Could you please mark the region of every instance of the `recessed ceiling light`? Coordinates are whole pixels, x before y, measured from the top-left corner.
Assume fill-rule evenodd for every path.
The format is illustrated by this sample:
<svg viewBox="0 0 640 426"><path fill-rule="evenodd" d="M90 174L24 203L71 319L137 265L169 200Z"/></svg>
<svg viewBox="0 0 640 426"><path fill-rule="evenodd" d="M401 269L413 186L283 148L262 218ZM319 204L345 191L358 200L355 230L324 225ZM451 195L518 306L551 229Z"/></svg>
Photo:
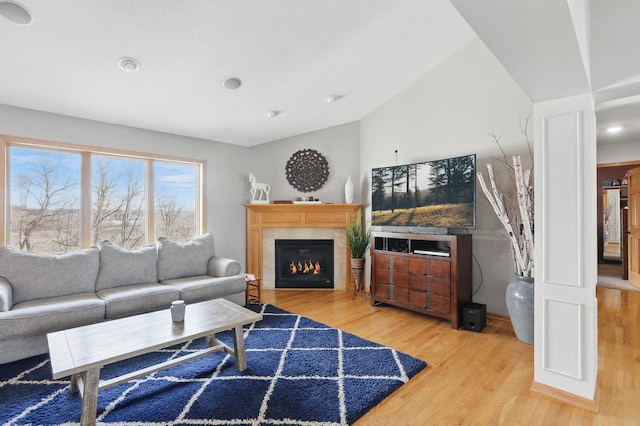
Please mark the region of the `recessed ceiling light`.
<svg viewBox="0 0 640 426"><path fill-rule="evenodd" d="M265 115L268 118L273 118L277 116L281 112L274 110L270 110L266 112Z"/></svg>
<svg viewBox="0 0 640 426"><path fill-rule="evenodd" d="M609 127L605 130L609 133L611 133L613 134L621 132L623 129L623 127L621 126L612 126L610 127Z"/></svg>
<svg viewBox="0 0 640 426"><path fill-rule="evenodd" d="M0 4L0 15L12 22L23 25L29 24L32 20L32 18L28 11L22 6L14 2L2 1Z"/></svg>
<svg viewBox="0 0 640 426"><path fill-rule="evenodd" d="M333 103L339 100L341 98L337 95L330 95L326 97L325 100L326 103Z"/></svg>
<svg viewBox="0 0 640 426"><path fill-rule="evenodd" d="M237 89L241 86L242 82L239 78L235 77L225 79L222 83L222 86L227 89L229 90L233 90Z"/></svg>
<svg viewBox="0 0 640 426"><path fill-rule="evenodd" d="M119 65L122 70L126 72L137 72L140 68L140 64L135 59L127 57L124 57L119 59Z"/></svg>

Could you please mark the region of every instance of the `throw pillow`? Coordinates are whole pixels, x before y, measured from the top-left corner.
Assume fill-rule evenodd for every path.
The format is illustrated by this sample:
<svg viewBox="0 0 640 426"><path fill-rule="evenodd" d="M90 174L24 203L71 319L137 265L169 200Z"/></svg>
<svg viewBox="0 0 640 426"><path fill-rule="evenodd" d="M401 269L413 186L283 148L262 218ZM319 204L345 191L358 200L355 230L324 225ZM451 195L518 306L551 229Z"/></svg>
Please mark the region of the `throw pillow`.
<svg viewBox="0 0 640 426"><path fill-rule="evenodd" d="M160 238L158 244L158 260L157 264L158 276L159 281L207 274L207 266L209 259L215 255L213 236L209 233L183 242L175 242L165 237Z"/></svg>
<svg viewBox="0 0 640 426"><path fill-rule="evenodd" d="M127 285L150 283L158 283L157 276L156 264L157 258L157 250L155 245L148 245L138 249L128 250L114 245L108 240L102 242L100 246L100 267L98 277L96 281L96 291Z"/></svg>
<svg viewBox="0 0 640 426"><path fill-rule="evenodd" d="M26 301L83 293L95 292L95 283L99 268L99 248L93 247L77 252L58 254L40 254L22 251L9 246L1 246L0 251L0 273L12 286L14 304Z"/></svg>

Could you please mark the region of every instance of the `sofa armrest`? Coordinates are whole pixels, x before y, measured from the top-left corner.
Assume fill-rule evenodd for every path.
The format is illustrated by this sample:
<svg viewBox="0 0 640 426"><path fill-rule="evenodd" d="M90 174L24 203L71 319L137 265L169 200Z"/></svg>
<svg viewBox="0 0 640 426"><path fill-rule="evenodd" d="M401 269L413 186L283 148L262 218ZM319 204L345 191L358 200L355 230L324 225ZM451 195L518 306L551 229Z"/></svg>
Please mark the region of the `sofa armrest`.
<svg viewBox="0 0 640 426"><path fill-rule="evenodd" d="M236 275L241 274L241 266L239 262L235 260L222 257L214 256L209 259L208 264L208 275L216 277L224 277Z"/></svg>
<svg viewBox="0 0 640 426"><path fill-rule="evenodd" d="M12 288L9 282L4 278L0 276L0 312L7 312L11 309L13 305L12 298Z"/></svg>

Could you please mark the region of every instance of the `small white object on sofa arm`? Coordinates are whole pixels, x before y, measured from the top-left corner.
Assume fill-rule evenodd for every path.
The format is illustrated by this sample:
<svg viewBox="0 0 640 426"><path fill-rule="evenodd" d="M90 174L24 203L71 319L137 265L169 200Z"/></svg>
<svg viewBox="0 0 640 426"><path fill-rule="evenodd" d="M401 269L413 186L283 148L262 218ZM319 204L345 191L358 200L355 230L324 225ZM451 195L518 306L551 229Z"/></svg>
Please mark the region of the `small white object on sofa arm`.
<svg viewBox="0 0 640 426"><path fill-rule="evenodd" d="M209 259L208 264L208 270L207 274L214 277L227 277L240 274L241 272L241 266L239 262L235 260L228 258L214 256Z"/></svg>
<svg viewBox="0 0 640 426"><path fill-rule="evenodd" d="M0 276L0 312L6 312L10 311L13 305L12 288L10 284L7 280Z"/></svg>

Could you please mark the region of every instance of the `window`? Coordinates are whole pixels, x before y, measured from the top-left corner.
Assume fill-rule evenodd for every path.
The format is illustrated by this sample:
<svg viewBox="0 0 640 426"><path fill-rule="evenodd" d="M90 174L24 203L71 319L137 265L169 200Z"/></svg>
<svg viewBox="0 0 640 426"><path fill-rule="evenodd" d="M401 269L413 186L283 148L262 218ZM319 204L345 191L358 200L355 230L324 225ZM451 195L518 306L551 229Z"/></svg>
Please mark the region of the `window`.
<svg viewBox="0 0 640 426"><path fill-rule="evenodd" d="M196 166L190 165L161 162L155 162L155 233L159 236L164 236L174 240L183 240L193 235L193 231L197 228L197 201L196 183L198 174Z"/></svg>
<svg viewBox="0 0 640 426"><path fill-rule="evenodd" d="M91 236L92 244L96 245L105 240L110 240L113 244L127 248L137 247L145 243L145 187L144 183L145 167L145 161L141 160L102 156L94 155L92 159L92 193Z"/></svg>
<svg viewBox="0 0 640 426"><path fill-rule="evenodd" d="M10 185L9 197L11 209L9 215L10 221L9 244L21 250L43 252L61 252L78 249L81 245L80 236L80 184L81 158L80 154L18 147L11 147L9 154Z"/></svg>
<svg viewBox="0 0 640 426"><path fill-rule="evenodd" d="M6 188L4 199L0 193L7 227L0 234L0 242L22 250L44 253L73 251L109 240L116 245L130 249L155 241L160 235L176 240L185 240L204 231L203 216L204 192L201 186L204 161L170 158L137 153L97 151L58 143L23 141L19 138L4 139L0 135L0 156L6 157L7 173L0 180Z"/></svg>

